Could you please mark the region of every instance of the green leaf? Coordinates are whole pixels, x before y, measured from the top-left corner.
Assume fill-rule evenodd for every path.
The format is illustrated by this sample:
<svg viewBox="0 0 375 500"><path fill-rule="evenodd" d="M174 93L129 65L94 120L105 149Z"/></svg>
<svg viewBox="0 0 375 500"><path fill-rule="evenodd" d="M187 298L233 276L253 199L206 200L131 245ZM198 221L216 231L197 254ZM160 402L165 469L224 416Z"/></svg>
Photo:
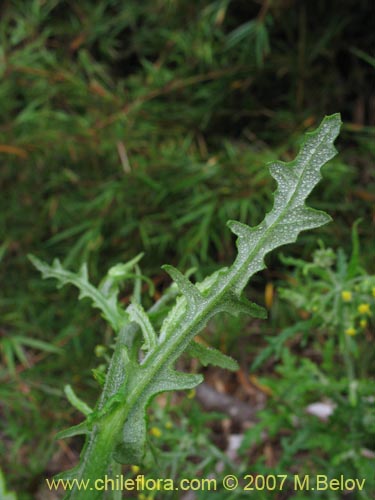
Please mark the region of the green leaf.
<svg viewBox="0 0 375 500"><path fill-rule="evenodd" d="M189 298L188 305L191 306L195 306L203 300L203 296L195 285L191 283L189 279L185 276L177 269L170 265L165 265L161 267L169 274L176 284L182 294Z"/></svg>
<svg viewBox="0 0 375 500"><path fill-rule="evenodd" d="M56 439L64 439L78 435L82 435L89 434L89 429L87 425L86 421L59 432L56 436Z"/></svg>
<svg viewBox="0 0 375 500"><path fill-rule="evenodd" d="M127 316L124 311L120 308L117 302L117 290L106 295L93 286L88 280L88 273L86 264L83 265L78 273L75 273L65 270L58 259L54 260L52 266L44 263L34 256L30 254L28 257L36 268L41 272L44 278L54 278L58 280L60 288L67 284L72 284L79 289L79 300L86 297L91 299L94 306L102 311L104 317L111 325L117 333L127 320Z"/></svg>
<svg viewBox="0 0 375 500"><path fill-rule="evenodd" d="M226 312L234 316L238 316L240 314L246 314L256 318L260 318L263 319L267 318L267 310L257 304L250 301L245 297L241 294L239 298L234 294L228 294L223 302L219 304L218 311Z"/></svg>
<svg viewBox="0 0 375 500"><path fill-rule="evenodd" d="M0 470L0 499L3 500L17 500L15 493L11 492L7 492L6 487L5 478L3 473L1 469Z"/></svg>
<svg viewBox="0 0 375 500"><path fill-rule="evenodd" d="M136 303L132 303L128 308L128 312L130 321L136 322L140 327L142 331L145 341L144 346L143 344L142 349L150 351L154 349L157 343L157 339L155 331L146 313L141 305Z"/></svg>
<svg viewBox="0 0 375 500"><path fill-rule="evenodd" d="M68 400L71 404L75 408L86 416L92 413L92 409L83 401L76 395L73 389L70 385L66 385L64 389L64 391Z"/></svg>
<svg viewBox="0 0 375 500"><path fill-rule="evenodd" d="M52 344L42 341L41 340L28 337L21 336L17 336L17 341L18 341L24 345L43 351L52 353L61 354L63 351L63 349Z"/></svg>
<svg viewBox="0 0 375 500"><path fill-rule="evenodd" d="M340 115L336 114L325 118L316 131L306 134L306 138L298 155L294 161L288 163L280 162L271 163L269 167L270 172L277 182L278 186L274 194L274 204L272 209L258 226L251 228L243 224L231 221L228 226L238 237L237 242L238 256L234 265L238 262L243 272L236 285L235 289L241 291L252 275L265 267L264 256L272 250L280 246L296 241L298 235L301 231L318 227L331 221L331 217L326 213L305 206L305 201L315 186L321 178L320 168L337 153L332 143L338 135L341 124Z"/></svg>
<svg viewBox="0 0 375 500"><path fill-rule="evenodd" d="M101 295L89 284L84 269L79 277L79 286L92 297L96 307L105 305L105 317L118 328L119 335L107 376L103 392L96 410L88 416L88 424L82 423L84 433L90 429L77 471L76 477L83 479L102 477L110 471L113 458L121 462L134 463L142 460L146 437L146 417L147 407L151 399L161 392L193 388L202 381L202 377L179 372L174 369L175 363L186 350L192 352L206 363L211 362L234 369L238 368L236 363L223 354L202 348L192 342L213 316L221 312L234 314L245 313L260 317L266 317L264 309L248 301L241 293L253 275L265 267L264 258L269 252L282 245L294 242L301 231L318 227L330 221L330 217L325 213L306 206L304 202L321 177L320 168L336 154L332 143L338 134L342 122L337 114L325 118L315 132L308 133L296 160L289 163L276 162L270 165L270 172L277 182L273 208L258 226L251 227L236 221L229 222L229 227L237 237L238 256L230 267L220 270L199 283L193 284L179 271L171 266L164 267L175 282L181 294L163 322L158 337L142 307L134 304L129 307L132 324L122 322L124 311L119 312L116 295L110 298ZM60 281L77 283L76 275L66 274L57 263L54 268L45 267L36 260L36 265L48 276L59 277ZM137 343L132 343L136 333L134 320L142 329L148 351L144 356L138 356L134 349ZM75 499L100 498L99 494L76 491L67 496Z"/></svg>
<svg viewBox="0 0 375 500"><path fill-rule="evenodd" d="M216 349L211 347L207 347L197 342L192 341L188 347L187 351L190 356L198 358L201 363L205 366L211 364L215 366L232 371L237 371L239 367L238 363L232 358L224 354L220 351Z"/></svg>
<svg viewBox="0 0 375 500"><path fill-rule="evenodd" d="M258 355L253 362L250 369L253 371L257 370L264 362L272 356L275 356L278 360L282 354L285 345L287 341L291 338L295 337L297 333L310 331L315 324L315 320L314 318L310 320L305 320L297 323L291 327L285 329L281 331L278 335L273 337L269 336L266 337L268 344Z"/></svg>
<svg viewBox="0 0 375 500"><path fill-rule="evenodd" d="M234 30L227 36L227 40L226 45L228 49L232 48L247 39L252 38L254 34L256 29L257 21L255 20L251 20L241 25Z"/></svg>
<svg viewBox="0 0 375 500"><path fill-rule="evenodd" d="M105 383L106 377L105 373L99 368L93 368L91 371L94 378L97 381L99 385L103 387Z"/></svg>
<svg viewBox="0 0 375 500"><path fill-rule="evenodd" d="M201 383L204 378L200 375L195 375L180 372L167 368L156 375L143 393L142 397L133 406L127 418L122 431L122 441L116 447L113 457L117 462L125 464L137 464L141 463L144 453L146 437L146 410L149 403L152 398L161 392L192 389ZM142 376L139 371L135 379L141 380Z"/></svg>
<svg viewBox="0 0 375 500"><path fill-rule="evenodd" d="M116 280L124 280L133 267L141 260L144 254L143 252L142 252L128 262L124 263L117 264L111 267L108 272L107 275L112 278Z"/></svg>

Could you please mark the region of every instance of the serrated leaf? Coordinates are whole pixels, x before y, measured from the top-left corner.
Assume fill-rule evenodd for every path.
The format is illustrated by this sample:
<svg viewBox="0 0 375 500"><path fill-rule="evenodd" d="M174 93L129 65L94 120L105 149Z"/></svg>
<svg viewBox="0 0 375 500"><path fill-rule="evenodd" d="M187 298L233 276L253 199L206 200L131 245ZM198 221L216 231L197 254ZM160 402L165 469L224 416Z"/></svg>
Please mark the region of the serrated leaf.
<svg viewBox="0 0 375 500"><path fill-rule="evenodd" d="M301 149L295 160L289 163L279 162L272 163L269 167L271 174L277 182L278 187L274 194L274 204L272 209L258 226L251 228L238 222L232 221L228 224L230 228L238 237L237 241L238 255L234 265L238 264L243 271L236 284L233 291L240 292L245 286L251 276L265 267L264 256L272 250L285 244L294 242L301 231L318 227L330 221L330 216L323 212L305 206L305 200L321 178L320 168L337 153L332 143L338 135L341 124L340 116L336 114L325 118L316 131L307 134Z"/></svg>
<svg viewBox="0 0 375 500"><path fill-rule="evenodd" d="M135 462L141 460L146 436L146 410L151 398L160 392L192 388L202 381L202 377L178 372L174 368L175 362L187 349L191 349L193 339L205 326L210 318L222 311L233 313L245 312L262 317L266 314L263 309L245 299L241 294L251 276L265 267L264 258L269 252L278 247L295 241L301 231L321 226L330 220L328 214L305 206L307 197L320 179L320 168L336 153L332 143L338 134L341 122L339 115L333 115L324 119L316 131L309 133L296 159L289 163L275 162L270 167L270 172L277 182L273 208L258 226L253 227L234 221L229 222L229 227L237 236L238 254L233 264L227 269L223 269L199 283L193 284L179 271L172 267L166 267L182 293L163 323L159 337L147 326L147 336L154 346L139 362L133 354L134 345L130 346L121 333L126 327L120 331L119 338L109 370L103 394L98 405L98 411L91 416L92 430L83 451L79 468L79 477L84 479L102 477L110 470L115 446L115 456L118 461ZM75 492L73 500L100 498L99 494ZM223 356L200 351L200 355L206 361L210 358L223 363ZM118 346L128 346L130 359L122 356ZM144 318L142 314L140 324Z"/></svg>
<svg viewBox="0 0 375 500"><path fill-rule="evenodd" d="M238 363L232 358L224 354L220 351L214 348L205 346L198 342L192 341L188 347L187 351L189 355L198 359L205 367L209 364L225 369L232 371L237 371L239 367Z"/></svg>
<svg viewBox="0 0 375 500"><path fill-rule="evenodd" d="M60 288L67 284L72 284L78 288L79 292L79 299L85 298L89 298L93 301L93 306L101 310L105 319L109 322L115 331L118 332L127 320L127 316L124 311L119 308L117 301L117 292L111 294L107 296L92 285L88 280L88 275L87 266L84 264L78 273L75 273L65 270L58 259L54 259L52 267L32 255L27 256L33 264L42 274L43 278L54 278L58 280Z"/></svg>

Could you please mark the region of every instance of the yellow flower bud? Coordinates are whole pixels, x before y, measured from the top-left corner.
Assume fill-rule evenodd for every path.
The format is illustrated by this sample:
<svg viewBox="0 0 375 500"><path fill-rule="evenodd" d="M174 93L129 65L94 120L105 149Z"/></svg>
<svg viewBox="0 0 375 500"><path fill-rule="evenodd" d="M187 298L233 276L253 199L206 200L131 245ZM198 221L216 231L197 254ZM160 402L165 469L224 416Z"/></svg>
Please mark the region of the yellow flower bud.
<svg viewBox="0 0 375 500"><path fill-rule="evenodd" d="M366 303L361 303L358 307L358 309L357 309L360 314L370 314L370 304Z"/></svg>
<svg viewBox="0 0 375 500"><path fill-rule="evenodd" d="M158 438L161 437L162 433L160 429L157 427L152 427L150 430L150 432L153 436Z"/></svg>
<svg viewBox="0 0 375 500"><path fill-rule="evenodd" d="M343 290L341 293L342 300L345 302L350 302L352 299L352 294L351 292L347 290Z"/></svg>
<svg viewBox="0 0 375 500"><path fill-rule="evenodd" d="M356 330L352 327L351 327L347 329L346 328L345 333L350 336L354 336L356 334Z"/></svg>

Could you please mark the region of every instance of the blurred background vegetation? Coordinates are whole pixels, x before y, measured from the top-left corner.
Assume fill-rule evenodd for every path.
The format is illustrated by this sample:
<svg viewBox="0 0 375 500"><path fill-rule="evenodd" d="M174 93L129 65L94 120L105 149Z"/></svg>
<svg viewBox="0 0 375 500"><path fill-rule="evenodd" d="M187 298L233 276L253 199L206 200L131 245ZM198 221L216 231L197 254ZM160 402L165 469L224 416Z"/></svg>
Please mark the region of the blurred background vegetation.
<svg viewBox="0 0 375 500"><path fill-rule="evenodd" d="M357 219L363 269L374 275L375 199L374 137L375 125L373 1L367 0L347 1L267 0L145 0L141 1L99 0L3 0L0 7L0 180L2 188L0 228L1 239L0 354L0 458L9 485L25 500L37 497L45 476L58 471L73 461L80 444L56 444L53 435L79 418L66 401L62 390L64 383L71 383L93 402L98 391L90 370L102 361L95 356L96 345L112 345L111 332L103 329L103 320L69 289L56 291L53 283L43 282L26 257L30 252L49 262L56 256L74 270L87 260L92 281L97 282L111 264L129 259L143 250L142 271L154 280L157 296L169 282L159 266L167 262L185 270L195 267L197 279L230 262L235 253L234 242L224 223L231 218L255 225L269 208L274 185L265 164L277 158L287 161L294 157L304 132L318 124L324 115L341 111L344 124L337 146L340 154L324 169L325 180L313 194L311 205L329 212L335 223L301 237L287 252L302 259L310 259L318 237L328 246L352 252L351 226ZM254 279L251 293L270 309L271 321L262 326L226 319L210 333L210 342L240 357L245 373L262 348L263 334L274 335L300 318L301 312L280 301L274 287L288 276L288 269L275 253L269 260L270 268ZM193 448L207 441L217 425L202 423L206 417L193 401L187 410L176 409L175 424L192 431L206 424L205 437L188 445ZM190 447L181 451L182 463L186 463ZM371 363L363 377L374 377ZM172 435L170 449L178 446ZM222 389L230 394L230 382ZM156 407L155 419L161 418Z"/></svg>

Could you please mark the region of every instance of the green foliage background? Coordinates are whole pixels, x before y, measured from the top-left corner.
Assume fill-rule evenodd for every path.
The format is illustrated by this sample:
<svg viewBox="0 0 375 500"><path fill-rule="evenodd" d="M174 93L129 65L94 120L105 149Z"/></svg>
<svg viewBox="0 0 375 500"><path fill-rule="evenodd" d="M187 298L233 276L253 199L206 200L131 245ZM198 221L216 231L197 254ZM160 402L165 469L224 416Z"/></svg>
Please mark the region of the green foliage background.
<svg viewBox="0 0 375 500"><path fill-rule="evenodd" d="M53 284L41 281L25 257L30 252L47 261L59 256L66 266L76 269L87 259L93 280L98 279L109 266L144 251L143 272L152 277L159 291L169 282L159 266L167 262L185 269L196 266L199 279L233 256L233 241L224 223L231 218L255 224L268 209L274 185L263 165L277 158L288 160L294 156L303 131L317 124L324 115L340 111L345 124L338 146L340 154L325 171L326 182L315 191L311 204L330 213L336 222L318 232L327 245L341 246L349 253L351 224L360 217L363 221L359 227L364 267L374 273L373 251L375 211L374 131L375 119L373 80L375 64L371 1L217 0L72 1L66 0L2 1L0 8L0 182L2 187L0 229L2 235L0 365L1 465L24 499L32 498L55 448L53 436L59 422L74 419L61 390L64 382L74 382L94 397L96 387L89 370L95 365L94 345L110 343L110 332L101 333L102 322L70 290L55 292ZM315 245L316 233L303 236L289 251L307 259ZM273 282L283 273L275 256L271 272L257 278L254 293L262 294L264 279ZM278 325L285 323L290 313L279 311Z"/></svg>

